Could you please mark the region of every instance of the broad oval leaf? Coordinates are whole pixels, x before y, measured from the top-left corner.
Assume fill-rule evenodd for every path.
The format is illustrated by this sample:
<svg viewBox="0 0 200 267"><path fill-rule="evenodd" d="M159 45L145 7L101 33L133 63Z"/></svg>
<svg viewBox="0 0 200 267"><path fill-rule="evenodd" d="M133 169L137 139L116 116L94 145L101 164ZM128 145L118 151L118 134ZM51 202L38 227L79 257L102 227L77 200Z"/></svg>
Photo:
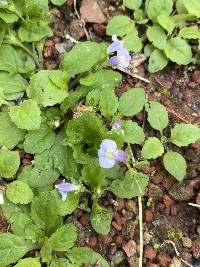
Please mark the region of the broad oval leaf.
<svg viewBox="0 0 200 267"><path fill-rule="evenodd" d="M173 3L173 1L171 0L149 0L147 1L146 2L146 10L149 18L155 22L157 22L157 17L160 15L170 15L172 11Z"/></svg>
<svg viewBox="0 0 200 267"><path fill-rule="evenodd" d="M134 10L138 10L140 7L142 3L142 0L123 0L123 5L130 9Z"/></svg>
<svg viewBox="0 0 200 267"><path fill-rule="evenodd" d="M125 116L131 116L135 115L143 109L145 102L145 93L144 89L140 88L133 88L129 90L122 95L119 100L119 111Z"/></svg>
<svg viewBox="0 0 200 267"><path fill-rule="evenodd" d="M120 37L122 37L128 34L134 30L135 29L134 22L127 16L120 15L118 16L114 16L108 23L107 28L106 26L106 31L107 35L112 36L112 35L116 35Z"/></svg>
<svg viewBox="0 0 200 267"><path fill-rule="evenodd" d="M162 144L158 138L154 137L149 137L146 141L142 149L141 153L144 158L149 159L154 159L160 156L164 153L164 148Z"/></svg>
<svg viewBox="0 0 200 267"><path fill-rule="evenodd" d="M162 50L164 49L166 45L167 37L164 30L159 26L149 26L146 33L149 41L152 42L155 47Z"/></svg>
<svg viewBox="0 0 200 267"><path fill-rule="evenodd" d="M176 152L170 151L169 151L164 155L163 160L164 166L167 171L178 180L181 181L183 180L186 174L186 168L187 168L185 159L182 156L182 155Z"/></svg>
<svg viewBox="0 0 200 267"><path fill-rule="evenodd" d="M135 144L140 144L144 142L145 138L144 132L142 128L135 122L128 120L123 123L122 128L124 132L124 141L128 143Z"/></svg>
<svg viewBox="0 0 200 267"><path fill-rule="evenodd" d="M163 69L168 63L169 60L168 60L163 51L162 51L158 49L154 49L152 53L150 55L148 67L148 71L151 73L154 73L158 71Z"/></svg>
<svg viewBox="0 0 200 267"><path fill-rule="evenodd" d="M0 152L0 176L1 176L5 178L9 178L15 175L20 165L20 157L18 152L14 151L10 151L6 149L1 149Z"/></svg>
<svg viewBox="0 0 200 267"><path fill-rule="evenodd" d="M10 201L16 204L26 204L30 203L33 199L34 195L31 189L28 184L25 183L21 181L15 181L11 183L10 183L7 188L6 193L7 196Z"/></svg>
<svg viewBox="0 0 200 267"><path fill-rule="evenodd" d="M38 258L27 258L25 259L20 259L18 263L15 265L13 266L16 267L39 267L41 266L40 261L40 259Z"/></svg>

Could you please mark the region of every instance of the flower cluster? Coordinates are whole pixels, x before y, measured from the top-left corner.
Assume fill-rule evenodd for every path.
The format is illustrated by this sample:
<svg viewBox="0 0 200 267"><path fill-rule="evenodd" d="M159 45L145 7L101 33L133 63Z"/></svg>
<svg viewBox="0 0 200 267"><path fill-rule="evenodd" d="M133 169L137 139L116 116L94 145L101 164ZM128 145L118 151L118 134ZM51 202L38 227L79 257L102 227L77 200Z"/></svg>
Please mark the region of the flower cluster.
<svg viewBox="0 0 200 267"><path fill-rule="evenodd" d="M131 57L127 49L125 48L123 48L123 41L121 41L114 35L113 34L112 39L113 42L108 46L107 51L108 53L112 53L117 52L117 55L113 56L109 59L110 64L115 65L120 68L123 69L128 67L130 63Z"/></svg>
<svg viewBox="0 0 200 267"><path fill-rule="evenodd" d="M108 139L104 139L101 143L100 148L98 151L99 163L102 168L111 168L115 165L116 161L120 161L121 162L126 160L126 153L122 150L117 149L117 145L115 141Z"/></svg>

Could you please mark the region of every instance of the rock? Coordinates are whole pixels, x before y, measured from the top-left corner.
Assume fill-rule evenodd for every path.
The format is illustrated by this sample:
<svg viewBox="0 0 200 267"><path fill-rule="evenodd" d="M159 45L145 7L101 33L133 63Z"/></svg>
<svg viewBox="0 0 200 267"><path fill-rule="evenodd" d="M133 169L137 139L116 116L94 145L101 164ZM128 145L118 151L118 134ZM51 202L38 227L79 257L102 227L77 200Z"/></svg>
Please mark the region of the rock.
<svg viewBox="0 0 200 267"><path fill-rule="evenodd" d="M148 196L150 197L155 201L159 200L163 198L163 192L162 190L158 185L150 184L148 192Z"/></svg>
<svg viewBox="0 0 200 267"><path fill-rule="evenodd" d="M198 69L194 71L192 75L192 78L193 82L200 84L200 69Z"/></svg>
<svg viewBox="0 0 200 267"><path fill-rule="evenodd" d="M112 203L111 204L113 205L113 209L117 211L121 211L125 206L125 202L124 199L115 199L117 200L112 200Z"/></svg>
<svg viewBox="0 0 200 267"><path fill-rule="evenodd" d="M160 252L158 255L158 259L160 266L166 267L167 266L171 263L171 258L164 252Z"/></svg>
<svg viewBox="0 0 200 267"><path fill-rule="evenodd" d="M80 9L81 19L85 21L86 22L93 23L97 23L101 24L106 22L107 21L106 18L97 2L98 1L90 0L83 0Z"/></svg>
<svg viewBox="0 0 200 267"><path fill-rule="evenodd" d="M117 223L117 221L112 221L112 225L117 231L121 231L122 229L122 225Z"/></svg>
<svg viewBox="0 0 200 267"><path fill-rule="evenodd" d="M115 242L117 245L121 245L123 242L123 236L122 235L118 235L117 237L116 235Z"/></svg>
<svg viewBox="0 0 200 267"><path fill-rule="evenodd" d="M172 206L170 212L172 216L177 216L177 207L176 206Z"/></svg>
<svg viewBox="0 0 200 267"><path fill-rule="evenodd" d="M74 19L70 22L69 29L70 34L74 39L79 40L86 35L85 34L85 33L82 26L79 21L80 20Z"/></svg>
<svg viewBox="0 0 200 267"><path fill-rule="evenodd" d="M192 240L190 238L186 237L182 237L182 242L184 247L189 248L193 247L192 246Z"/></svg>
<svg viewBox="0 0 200 267"><path fill-rule="evenodd" d="M98 236L98 240L101 244L102 243L106 245L109 245L113 240L111 236L107 235L108 236L100 235Z"/></svg>
<svg viewBox="0 0 200 267"><path fill-rule="evenodd" d="M135 233L136 225L134 222L135 221L130 221L130 222L124 225L123 228L122 233L124 237L125 238L127 239L125 240L129 240L130 238L133 239Z"/></svg>
<svg viewBox="0 0 200 267"><path fill-rule="evenodd" d="M144 251L144 257L150 260L151 261L152 261L156 258L157 252L157 251L150 246L145 246Z"/></svg>
<svg viewBox="0 0 200 267"><path fill-rule="evenodd" d="M176 202L167 195L164 195L163 200L164 203L166 207L170 207L174 205L175 203Z"/></svg>
<svg viewBox="0 0 200 267"><path fill-rule="evenodd" d="M198 240L194 240L192 243L192 249L193 257L196 259L200 259L200 239L196 239Z"/></svg>
<svg viewBox="0 0 200 267"><path fill-rule="evenodd" d="M96 236L91 236L93 237L89 238L90 239L86 242L89 247L94 248L97 244L97 240Z"/></svg>
<svg viewBox="0 0 200 267"><path fill-rule="evenodd" d="M84 226L89 223L90 218L89 213L88 215L87 213L83 215L80 220L81 224Z"/></svg>
<svg viewBox="0 0 200 267"><path fill-rule="evenodd" d="M120 264L123 260L124 262L125 256L124 252L120 250L121 251L116 251L116 253L115 254L111 256L111 259L114 264L113 266L118 266L118 264Z"/></svg>
<svg viewBox="0 0 200 267"><path fill-rule="evenodd" d="M125 204L125 206L128 211L131 211L135 213L133 214L137 214L137 207L136 203L132 200L127 200Z"/></svg>
<svg viewBox="0 0 200 267"><path fill-rule="evenodd" d="M106 33L106 27L104 25L100 24L96 24L98 23L94 24L93 23L93 28L96 34L101 37L104 37Z"/></svg>
<svg viewBox="0 0 200 267"><path fill-rule="evenodd" d="M188 181L183 181L185 182L178 182L173 185L169 192L170 195L174 200L179 201L187 201L191 199L194 195L194 191L193 188Z"/></svg>
<svg viewBox="0 0 200 267"><path fill-rule="evenodd" d="M145 211L145 221L147 222L151 222L153 219L153 213L148 209L146 210Z"/></svg>
<svg viewBox="0 0 200 267"><path fill-rule="evenodd" d="M123 247L123 249L128 257L130 257L134 255L135 255L136 251L136 244L134 240L129 240Z"/></svg>

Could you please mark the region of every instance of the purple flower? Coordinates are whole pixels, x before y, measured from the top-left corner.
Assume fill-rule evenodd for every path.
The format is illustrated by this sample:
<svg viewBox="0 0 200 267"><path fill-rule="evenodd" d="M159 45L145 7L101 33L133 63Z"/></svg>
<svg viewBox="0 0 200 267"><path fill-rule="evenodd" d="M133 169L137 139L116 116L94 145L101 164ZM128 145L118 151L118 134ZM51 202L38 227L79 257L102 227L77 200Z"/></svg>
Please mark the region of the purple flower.
<svg viewBox="0 0 200 267"><path fill-rule="evenodd" d="M123 48L122 48L117 51L117 55L110 58L109 62L113 65L117 65L118 67L123 69L128 67L130 63L131 57L127 49Z"/></svg>
<svg viewBox="0 0 200 267"><path fill-rule="evenodd" d="M112 37L112 41L114 41L108 46L107 51L108 53L112 53L115 52L123 47L123 41L121 41L115 36L117 35L113 35Z"/></svg>
<svg viewBox="0 0 200 267"><path fill-rule="evenodd" d="M67 193L70 192L79 190L80 187L76 185L71 183L70 183L65 182L61 183L57 185L55 185L55 189L56 188L58 189L60 194L61 194L62 200L65 201L67 197Z"/></svg>
<svg viewBox="0 0 200 267"><path fill-rule="evenodd" d="M102 168L112 168L117 160L121 162L126 160L126 154L123 150L119 150L117 149L117 145L115 141L108 139L104 139L102 142L98 151L99 163Z"/></svg>
<svg viewBox="0 0 200 267"><path fill-rule="evenodd" d="M113 129L120 128L121 128L121 120L115 120L113 124L113 128L112 126Z"/></svg>

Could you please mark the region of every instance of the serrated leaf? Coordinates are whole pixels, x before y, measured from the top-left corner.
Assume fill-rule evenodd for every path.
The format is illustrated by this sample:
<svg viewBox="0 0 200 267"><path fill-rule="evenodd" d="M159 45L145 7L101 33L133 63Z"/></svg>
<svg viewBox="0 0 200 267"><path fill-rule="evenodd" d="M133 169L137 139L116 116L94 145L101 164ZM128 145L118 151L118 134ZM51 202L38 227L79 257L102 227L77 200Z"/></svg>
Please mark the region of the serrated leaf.
<svg viewBox="0 0 200 267"><path fill-rule="evenodd" d="M68 95L67 88L68 90L68 84L67 84L69 79L67 73L63 71L57 70L42 70L32 76L31 78L30 85L27 89L27 93L28 97L33 99L39 104L43 105L44 107L51 106L52 106L58 103L61 103Z"/></svg>
<svg viewBox="0 0 200 267"><path fill-rule="evenodd" d="M198 0L190 0L192 1L183 0L183 3L185 7L188 11L188 13L194 15L198 18L200 17L200 1Z"/></svg>
<svg viewBox="0 0 200 267"><path fill-rule="evenodd" d="M25 140L23 145L26 152L33 154L38 153L42 153L44 150L48 149L54 144L55 140L55 134L53 130L45 123L42 123L40 127L40 129L33 131L29 131L29 133L25 136Z"/></svg>
<svg viewBox="0 0 200 267"><path fill-rule="evenodd" d="M181 181L183 180L186 174L186 168L187 168L185 159L182 156L182 155L176 152L170 151L169 151L164 155L163 160L164 166L167 171L178 180Z"/></svg>
<svg viewBox="0 0 200 267"><path fill-rule="evenodd" d="M172 32L176 25L171 16L165 15L159 15L157 18L158 22L162 28L166 30L168 33L172 33Z"/></svg>
<svg viewBox="0 0 200 267"><path fill-rule="evenodd" d="M0 152L0 176L4 177L5 178L9 178L15 175L20 165L20 157L18 152L14 151L10 151L5 149L1 149Z"/></svg>
<svg viewBox="0 0 200 267"><path fill-rule="evenodd" d="M31 130L36 130L40 128L41 120L41 112L36 102L35 101L30 99L31 100L26 100L19 106L11 107L9 113L10 116L12 121L16 124L18 128L22 129Z"/></svg>
<svg viewBox="0 0 200 267"><path fill-rule="evenodd" d="M149 137L146 141L142 149L141 153L144 158L149 159L154 159L160 156L164 153L164 148L162 144L158 138L154 137Z"/></svg>
<svg viewBox="0 0 200 267"><path fill-rule="evenodd" d="M120 37L122 37L131 32L135 29L135 26L133 21L127 16L119 15L120 16L115 16L109 21L107 25L106 30L107 35L112 36L112 35L116 35Z"/></svg>
<svg viewBox="0 0 200 267"><path fill-rule="evenodd" d="M50 192L46 191L48 192L43 192L39 194L39 195L35 197L31 204L31 216L36 225L37 225L43 230L44 230L47 236L51 235L56 229L62 225L62 219L59 215L58 217L59 210L57 205L56 204L56 200L55 195L52 193L54 192Z"/></svg>
<svg viewBox="0 0 200 267"><path fill-rule="evenodd" d="M10 75L9 73L2 71L0 71L0 87L2 88L5 95L5 99L8 100L14 100L17 98L16 95L22 96L24 93L28 84L28 83L22 76L18 74Z"/></svg>
<svg viewBox="0 0 200 267"><path fill-rule="evenodd" d="M39 267L41 266L39 258L27 258L25 259L20 259L19 262L15 265L13 266L16 267Z"/></svg>
<svg viewBox="0 0 200 267"><path fill-rule="evenodd" d="M124 141L128 143L135 144L140 144L144 142L145 138L144 132L142 128L135 122L129 120L127 121L126 121L122 124L122 128L124 132Z"/></svg>
<svg viewBox="0 0 200 267"><path fill-rule="evenodd" d="M94 42L87 41L85 42L80 42L73 47L73 49L69 52L65 53L61 64L61 68L66 71L70 77L74 77L77 74L88 71L94 66L104 60L105 60L105 50L104 50L102 45Z"/></svg>
<svg viewBox="0 0 200 267"><path fill-rule="evenodd" d="M145 188L148 184L148 180L149 180L148 176L142 173L131 173L129 170L127 173L126 171L125 177L113 181L109 189L112 192L118 197L121 198L125 198L130 199L137 196L143 196Z"/></svg>
<svg viewBox="0 0 200 267"><path fill-rule="evenodd" d="M49 9L48 4L48 0L26 0L25 3L26 12L28 16L36 16L46 18L46 17L48 14Z"/></svg>
<svg viewBox="0 0 200 267"><path fill-rule="evenodd" d="M123 0L123 5L130 9L135 10L139 9L140 5L141 7L142 1L143 0Z"/></svg>
<svg viewBox="0 0 200 267"><path fill-rule="evenodd" d="M182 123L180 124L176 124L174 128L172 129L171 134L171 139L172 143L173 143L180 147L184 146L188 146L188 145L193 143L200 139L200 129L198 126L190 124L186 124Z"/></svg>
<svg viewBox="0 0 200 267"><path fill-rule="evenodd" d="M159 26L149 26L146 32L148 40L153 43L154 46L159 49L162 50L164 49L166 45L167 37L164 30Z"/></svg>
<svg viewBox="0 0 200 267"><path fill-rule="evenodd" d="M99 104L101 113L104 117L108 119L112 117L117 112L118 106L118 99L115 94L113 90L110 90L106 88L101 91L100 96Z"/></svg>
<svg viewBox="0 0 200 267"><path fill-rule="evenodd" d="M8 113L9 112L0 112L0 126L1 124L0 131L0 147L5 146L10 149L12 149L21 141L22 141L25 135L25 131L17 128L17 127L12 121ZM16 134L13 134L14 133Z"/></svg>
<svg viewBox="0 0 200 267"><path fill-rule="evenodd" d="M180 65L186 65L190 63L192 59L192 53L191 48L187 42L179 37L175 37L168 40L165 48L164 51L167 57L172 61Z"/></svg>
<svg viewBox="0 0 200 267"><path fill-rule="evenodd" d="M63 258L56 258L58 259L53 259L51 262L50 267L67 267L65 266L70 267L76 267L72 265L71 264L67 259Z"/></svg>
<svg viewBox="0 0 200 267"><path fill-rule="evenodd" d="M178 35L178 36L183 38L184 39L200 39L200 32L198 28L194 27L185 27L181 29Z"/></svg>
<svg viewBox="0 0 200 267"><path fill-rule="evenodd" d="M146 110L148 114L148 122L150 123L151 127L155 129L160 131L161 135L162 133L162 132L167 126L169 122L168 115L168 114L165 107L161 104L157 102L151 101L149 107L146 108Z"/></svg>
<svg viewBox="0 0 200 267"><path fill-rule="evenodd" d="M148 71L151 73L154 73L158 71L163 69L168 63L169 60L168 60L163 51L162 51L158 49L154 49L152 53L150 55L148 67Z"/></svg>
<svg viewBox="0 0 200 267"><path fill-rule="evenodd" d="M150 1L146 1L146 9L148 16L152 21L157 22L157 17L160 15L170 15L172 11L173 3L173 1L171 0L148 0Z"/></svg>
<svg viewBox="0 0 200 267"><path fill-rule="evenodd" d="M97 159L94 159L89 162L88 163L88 164L83 167L82 172L83 179L85 183L93 189L97 189L98 188L104 183L105 177L103 170L100 167Z"/></svg>
<svg viewBox="0 0 200 267"><path fill-rule="evenodd" d="M0 46L0 70L6 71L12 74L19 73L27 73L35 69L35 64L32 58L33 57L31 57L22 51L18 49L13 48L12 46L7 44L4 44Z"/></svg>
<svg viewBox="0 0 200 267"><path fill-rule="evenodd" d="M24 256L29 250L31 248L29 243L25 241L22 237L17 236L11 233L1 233L0 236L0 267L4 267L12 263L14 263Z"/></svg>
<svg viewBox="0 0 200 267"><path fill-rule="evenodd" d="M119 100L119 111L125 116L132 116L136 114L142 110L145 103L145 93L144 89L140 88L134 88L129 90L122 95Z"/></svg>
<svg viewBox="0 0 200 267"><path fill-rule="evenodd" d="M128 50L134 53L135 53L139 52L142 48L142 39L138 36L138 32L137 29L134 29L133 31L126 35L123 39L124 47Z"/></svg>
<svg viewBox="0 0 200 267"><path fill-rule="evenodd" d="M109 233L110 229L111 222L112 218L112 216L111 212L106 209L107 208L100 207L97 203L93 203L92 212L90 217L92 226L97 233L102 235L106 235Z"/></svg>
<svg viewBox="0 0 200 267"><path fill-rule="evenodd" d="M9 200L16 204L26 204L30 203L33 199L34 196L32 191L30 187L25 183L21 181L15 181L11 183L7 186L6 194Z"/></svg>
<svg viewBox="0 0 200 267"><path fill-rule="evenodd" d="M109 265L105 259L99 254L90 248L86 247L74 247L66 253L67 256L72 263L76 265L74 266L81 266L85 263L91 264L93 265L97 263L98 261L101 263L102 267L109 267Z"/></svg>

